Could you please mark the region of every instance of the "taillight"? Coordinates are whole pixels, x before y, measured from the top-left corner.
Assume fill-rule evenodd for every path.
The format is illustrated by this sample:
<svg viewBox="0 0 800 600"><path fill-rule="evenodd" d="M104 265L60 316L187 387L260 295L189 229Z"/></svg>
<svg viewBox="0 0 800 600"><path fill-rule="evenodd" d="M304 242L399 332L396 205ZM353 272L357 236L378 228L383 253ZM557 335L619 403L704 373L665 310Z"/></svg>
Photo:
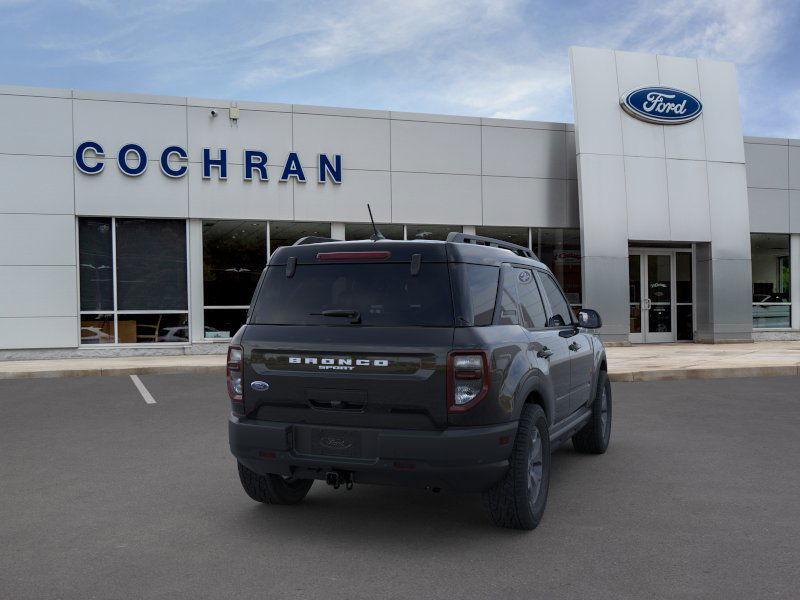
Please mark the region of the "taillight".
<svg viewBox="0 0 800 600"><path fill-rule="evenodd" d="M240 346L231 345L228 350L226 370L227 387L232 407L232 411L237 414L244 414L244 409L242 392L243 382L243 370L242 365L243 351Z"/></svg>
<svg viewBox="0 0 800 600"><path fill-rule="evenodd" d="M448 411L453 412L462 412L470 409L484 398L488 391L490 383L490 373L488 363L488 357L486 351L468 350L451 352L448 357Z"/></svg>

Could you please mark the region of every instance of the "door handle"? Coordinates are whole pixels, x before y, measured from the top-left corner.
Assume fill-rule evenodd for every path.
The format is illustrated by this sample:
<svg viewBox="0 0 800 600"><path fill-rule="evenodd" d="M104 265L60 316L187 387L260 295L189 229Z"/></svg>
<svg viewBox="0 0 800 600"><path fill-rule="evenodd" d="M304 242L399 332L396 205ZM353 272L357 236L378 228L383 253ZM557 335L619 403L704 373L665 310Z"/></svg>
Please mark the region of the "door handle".
<svg viewBox="0 0 800 600"><path fill-rule="evenodd" d="M576 351L580 349L581 347L578 343L573 341L568 347L570 351Z"/></svg>
<svg viewBox="0 0 800 600"><path fill-rule="evenodd" d="M549 359L553 354L553 353L548 347L544 346L537 352L537 357L542 358Z"/></svg>

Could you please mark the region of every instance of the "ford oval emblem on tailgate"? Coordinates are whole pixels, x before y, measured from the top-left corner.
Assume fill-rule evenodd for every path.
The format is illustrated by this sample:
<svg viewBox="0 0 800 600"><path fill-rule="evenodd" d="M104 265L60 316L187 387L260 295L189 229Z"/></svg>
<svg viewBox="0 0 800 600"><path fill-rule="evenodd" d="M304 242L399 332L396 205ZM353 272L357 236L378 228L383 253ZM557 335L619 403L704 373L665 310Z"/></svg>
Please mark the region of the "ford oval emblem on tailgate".
<svg viewBox="0 0 800 600"><path fill-rule="evenodd" d="M270 387L268 383L263 381L253 381L251 384L251 388L252 390L261 392L262 391L267 391Z"/></svg>

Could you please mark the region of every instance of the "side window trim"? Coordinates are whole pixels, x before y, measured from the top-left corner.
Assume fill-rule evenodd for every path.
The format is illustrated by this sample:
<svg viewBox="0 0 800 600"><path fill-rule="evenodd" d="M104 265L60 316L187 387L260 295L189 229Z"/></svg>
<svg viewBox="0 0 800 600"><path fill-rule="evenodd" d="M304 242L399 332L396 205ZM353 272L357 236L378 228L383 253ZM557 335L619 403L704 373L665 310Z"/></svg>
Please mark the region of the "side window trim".
<svg viewBox="0 0 800 600"><path fill-rule="evenodd" d="M542 285L538 278L538 270L532 267L525 265L513 265L513 268L520 270L528 270L533 275L533 280L545 311L546 319L549 319L551 310L550 308L549 301L543 291ZM519 286L519 281L517 277L515 277L515 285L517 289L517 303L520 316L520 326L521 326L529 331L544 331L548 329L547 327L526 327L522 322L522 307L520 299Z"/></svg>
<svg viewBox="0 0 800 600"><path fill-rule="evenodd" d="M492 325L501 325L500 321L502 317L502 301L505 279L514 267L509 263L501 263L498 278L497 294L495 301L495 306ZM512 301L516 310L516 318L518 326L522 326L520 322L521 313L519 303L516 281L514 282Z"/></svg>
<svg viewBox="0 0 800 600"><path fill-rule="evenodd" d="M570 321L563 326L547 327L545 329L554 330L570 329L574 327L574 319L572 313L571 306L567 300L560 285L558 283L551 275L538 269L531 269L534 271L540 290L544 290L544 286L542 280L543 277L552 277L553 281L556 285L556 288L561 295L568 307L570 307L568 314ZM553 308L546 293L542 293L542 297L547 313L547 322L554 316Z"/></svg>

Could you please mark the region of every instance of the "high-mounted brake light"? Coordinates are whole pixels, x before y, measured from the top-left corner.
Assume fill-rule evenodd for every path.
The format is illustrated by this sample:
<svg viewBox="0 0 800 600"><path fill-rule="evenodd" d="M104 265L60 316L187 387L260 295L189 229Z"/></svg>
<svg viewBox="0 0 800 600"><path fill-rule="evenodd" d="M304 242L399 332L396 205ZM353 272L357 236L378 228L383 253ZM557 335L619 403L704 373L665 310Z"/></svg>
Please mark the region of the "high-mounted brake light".
<svg viewBox="0 0 800 600"><path fill-rule="evenodd" d="M447 383L448 411L453 412L463 412L470 409L480 402L487 394L491 381L491 373L489 368L487 351L479 350L460 350L450 352L448 356Z"/></svg>
<svg viewBox="0 0 800 600"><path fill-rule="evenodd" d="M241 346L231 345L228 350L226 369L226 376L228 393L231 401L231 408L233 413L238 414L244 414L243 395L243 367L242 369L243 350Z"/></svg>
<svg viewBox="0 0 800 600"><path fill-rule="evenodd" d="M322 252L317 254L317 260L326 261L366 260L388 260L391 256L391 252L387 251L354 251L350 252Z"/></svg>

